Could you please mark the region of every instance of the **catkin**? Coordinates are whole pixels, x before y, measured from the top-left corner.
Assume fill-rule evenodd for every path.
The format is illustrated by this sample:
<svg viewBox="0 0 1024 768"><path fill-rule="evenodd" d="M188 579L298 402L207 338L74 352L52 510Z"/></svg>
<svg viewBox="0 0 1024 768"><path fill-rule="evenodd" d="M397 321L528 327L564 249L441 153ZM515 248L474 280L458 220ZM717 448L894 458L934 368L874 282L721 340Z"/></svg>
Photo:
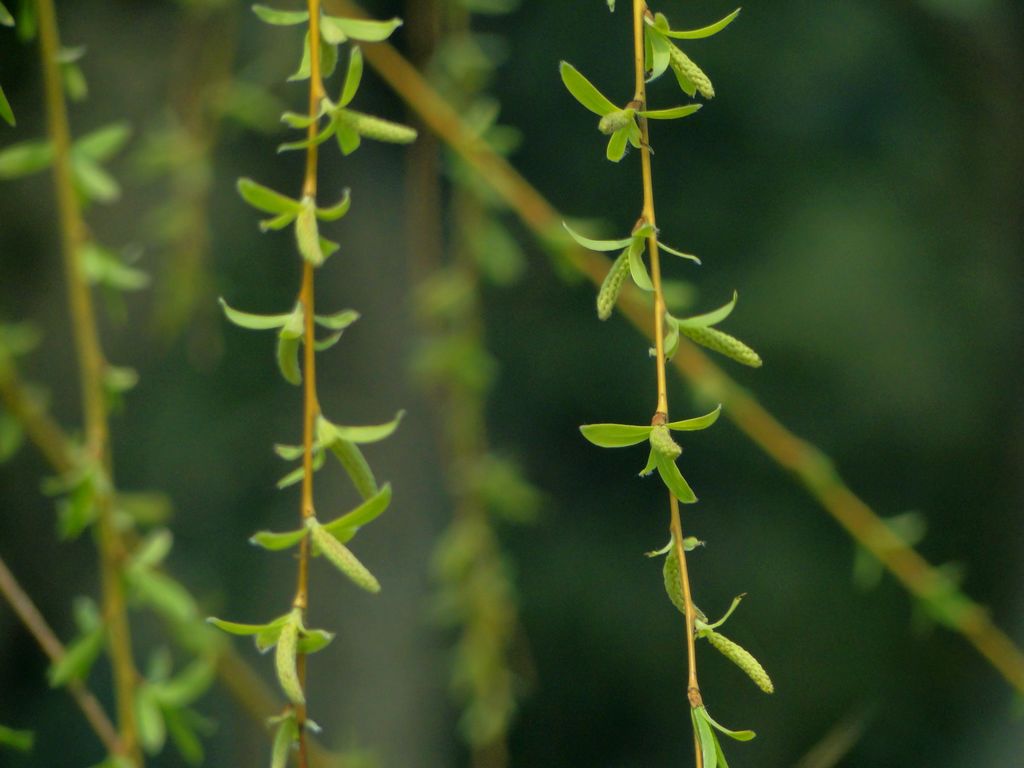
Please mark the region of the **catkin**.
<svg viewBox="0 0 1024 768"><path fill-rule="evenodd" d="M278 679L282 688L289 700L296 704L305 704L305 699L301 684L299 680L296 665L298 633L298 623L293 619L289 619L282 629L277 644L275 655L275 664Z"/></svg>
<svg viewBox="0 0 1024 768"><path fill-rule="evenodd" d="M607 320L611 315L622 289L625 279L629 272L628 250L622 253L613 263L602 284L597 296L597 312L600 320Z"/></svg>
<svg viewBox="0 0 1024 768"><path fill-rule="evenodd" d="M682 448L673 440L668 427L664 425L660 425L653 428L650 435L650 443L654 451L661 455L674 459L678 457L682 452Z"/></svg>
<svg viewBox="0 0 1024 768"><path fill-rule="evenodd" d="M634 111L630 109L625 110L618 110L604 115L599 122L599 131L606 135L610 135L618 130L627 126L634 118Z"/></svg>
<svg viewBox="0 0 1024 768"><path fill-rule="evenodd" d="M352 110L339 110L335 118L341 123L351 128L360 135L372 139L385 142L405 144L414 141L417 135L417 131L410 127L368 115Z"/></svg>
<svg viewBox="0 0 1024 768"><path fill-rule="evenodd" d="M747 674L754 683L765 693L774 693L773 683L764 668L753 655L736 643L724 636L712 630L706 630L703 634L710 644Z"/></svg>
<svg viewBox="0 0 1024 768"><path fill-rule="evenodd" d="M372 593L378 593L381 588L379 582L373 575L355 556L350 550L320 525L315 523L310 526L313 539L323 555L329 559L335 566L358 586Z"/></svg>
<svg viewBox="0 0 1024 768"><path fill-rule="evenodd" d="M673 547L665 557L663 569L663 576L665 589L668 596L671 601L679 611L685 615L685 604L680 581L680 572L678 555L673 545Z"/></svg>
<svg viewBox="0 0 1024 768"><path fill-rule="evenodd" d="M730 335L711 327L689 327L681 323L678 330L697 344L720 353L744 365L752 367L761 367L762 361L760 357L756 352L741 341Z"/></svg>
<svg viewBox="0 0 1024 768"><path fill-rule="evenodd" d="M712 99L716 95L712 83L703 70L675 45L670 45L670 66L677 75L693 83L696 88L705 99Z"/></svg>

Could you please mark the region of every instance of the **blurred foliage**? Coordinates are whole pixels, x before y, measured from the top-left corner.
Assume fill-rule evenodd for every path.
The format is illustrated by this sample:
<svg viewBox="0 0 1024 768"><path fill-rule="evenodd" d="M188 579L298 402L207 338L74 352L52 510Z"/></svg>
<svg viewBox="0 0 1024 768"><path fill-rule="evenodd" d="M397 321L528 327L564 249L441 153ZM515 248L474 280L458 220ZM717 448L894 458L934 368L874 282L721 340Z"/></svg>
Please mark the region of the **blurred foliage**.
<svg viewBox="0 0 1024 768"><path fill-rule="evenodd" d="M962 562L964 585L1014 637L1024 636L1021 583L1022 337L1024 162L1024 10L1013 0L872 0L848 5L781 1L748 8L699 58L717 88L716 109L656 139L659 219L668 242L705 257L696 304L710 307L739 285L744 310L729 320L766 360L759 372L733 371L784 422L828 451L853 488L888 518L917 509L928 524L921 548L934 562ZM643 397L650 387L645 351L621 321L600 327L589 287L564 285L536 248L516 289L483 290L488 346L501 370L486 416L492 443L518 456L554 510L536 525L507 532L537 684L511 738L513 765L669 766L689 760L680 630L676 613L663 597L658 564L641 555L665 542L659 490L624 487L616 456L590 450L576 429ZM720 615L738 588L751 588L741 642L770 668L777 692L770 704L744 694L745 677L708 650L700 657L716 701L729 701L730 720L752 725L762 735L731 760L733 766L793 765L836 724L869 708L873 715L843 765L1013 765L1024 730L1005 685L959 638L913 621L907 599L889 579L868 593L854 585L851 543L801 491L731 428L721 426L689 458L688 477L700 478L703 504L690 529L709 542L701 570L731 577L697 585L709 615ZM341 616L338 639L320 655L325 679L309 681L342 744L371 745L386 765L451 766L456 719L446 702L446 650L428 619L428 554L447 519L431 423L405 375L413 318L404 264L418 236L402 232L400 149L369 145L350 159L329 158L326 172L362 193L343 229L341 262L322 294L361 308L365 320L347 332L352 350L325 364L323 399L373 420L379 401L413 403L400 439L376 451L374 461L397 485L391 513L366 549L384 588L379 601L324 594L310 613ZM126 487L159 487L174 500L175 547L168 564L211 613L228 606L254 616L294 566L285 558L268 572L244 537L291 519L291 503L273 492L279 461L267 447L293 429L298 402L265 364L267 347L256 333L225 350L211 342L199 359L181 342L157 345L149 334L150 293L124 295L125 322L106 333L112 359L130 361L140 380L114 423L118 475ZM605 217L612 233L631 228L611 194L630 169L592 162L605 137L578 129L577 107L558 81L557 62L566 54L614 100L629 96L629 65L603 52L629 45L619 15L582 13L573 3L524 3L516 13L480 23L502 35L508 55L493 84L504 122L521 131L517 167L567 214ZM183 75L177 32L188 22L175 2L126 3L61 3L66 40L89 50L77 63L89 84L89 101L71 108L76 137L127 118L135 134L109 165L124 187L119 205L90 212L97 238L105 243L151 243L147 223L169 194L122 172L166 107L168 87ZM45 341L25 363L31 380L46 383L53 413L73 425L77 407L49 182L41 175L0 184L0 316L37 323ZM240 306L288 306L298 270L258 233L232 188L234 177L259 166L261 180L292 193L300 158L266 156L267 137L232 127L208 153L209 282L216 292L229 283ZM94 591L96 577L89 542L56 543L51 503L37 493L44 463L23 446L0 471L0 548L62 639L75 633L69 594ZM74 709L42 684L47 664L6 610L0 610L0 721L36 732L33 756L3 752L4 765L63 766L69 743L100 759ZM295 55L239 6L232 76L292 105L301 99L302 85L281 86ZM0 28L0 80L18 125L0 124L0 148L44 133L35 49ZM266 736L217 693L201 706L219 722L206 751L225 764L263 760ZM733 7L696 0L663 3L670 17L697 27ZM375 87L366 111L398 115L398 102ZM160 278L164 252L146 248L137 264ZM367 3L378 18L402 13L399 2ZM89 683L108 702L109 681L99 673ZM686 391L674 380L670 396L682 405Z"/></svg>

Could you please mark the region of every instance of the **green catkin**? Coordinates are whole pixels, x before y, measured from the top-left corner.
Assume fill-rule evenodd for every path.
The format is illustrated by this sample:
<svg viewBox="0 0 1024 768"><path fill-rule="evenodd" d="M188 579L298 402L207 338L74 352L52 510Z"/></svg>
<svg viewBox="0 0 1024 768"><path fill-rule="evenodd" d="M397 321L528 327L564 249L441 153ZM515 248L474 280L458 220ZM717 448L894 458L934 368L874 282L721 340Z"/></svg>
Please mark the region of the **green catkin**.
<svg viewBox="0 0 1024 768"><path fill-rule="evenodd" d="M665 589L668 596L671 601L679 611L685 615L685 603L682 592L680 580L680 573L678 555L673 547L666 556L663 567L663 576Z"/></svg>
<svg viewBox="0 0 1024 768"><path fill-rule="evenodd" d="M597 296L597 312L600 320L607 320L611 316L629 271L628 249L615 260L605 278Z"/></svg>
<svg viewBox="0 0 1024 768"><path fill-rule="evenodd" d="M298 676L296 665L298 633L298 623L294 615L283 627L277 642L275 657L276 672L280 685L290 701L300 705L305 703L305 697Z"/></svg>
<svg viewBox="0 0 1024 768"><path fill-rule="evenodd" d="M762 366L762 360L756 352L741 341L723 332L711 327L689 327L680 323L679 331L696 343L707 348L720 353L741 364L756 368Z"/></svg>
<svg viewBox="0 0 1024 768"><path fill-rule="evenodd" d="M673 440L669 428L664 425L654 426L650 435L650 443L654 451L659 454L673 459L677 458L682 452L682 448Z"/></svg>
<svg viewBox="0 0 1024 768"><path fill-rule="evenodd" d="M358 586L372 593L380 592L381 587L378 581L373 575L355 556L351 551L318 523L311 521L308 525L315 543L323 555L329 559L335 566Z"/></svg>
<svg viewBox="0 0 1024 768"><path fill-rule="evenodd" d="M352 129L361 136L379 141L402 144L411 143L417 136L417 131L409 127L351 110L346 109L338 112L336 119L342 124Z"/></svg>
<svg viewBox="0 0 1024 768"><path fill-rule="evenodd" d="M712 83L703 70L675 45L670 45L670 66L678 76L693 83L702 96L706 99L714 99L715 93Z"/></svg>
<svg viewBox="0 0 1024 768"><path fill-rule="evenodd" d="M627 126L634 118L635 111L630 109L615 111L603 116L599 122L599 131L606 135L610 135Z"/></svg>
<svg viewBox="0 0 1024 768"><path fill-rule="evenodd" d="M773 683L763 667L752 654L730 639L712 630L705 630L702 634L710 644L747 674L757 687L766 693L774 693Z"/></svg>

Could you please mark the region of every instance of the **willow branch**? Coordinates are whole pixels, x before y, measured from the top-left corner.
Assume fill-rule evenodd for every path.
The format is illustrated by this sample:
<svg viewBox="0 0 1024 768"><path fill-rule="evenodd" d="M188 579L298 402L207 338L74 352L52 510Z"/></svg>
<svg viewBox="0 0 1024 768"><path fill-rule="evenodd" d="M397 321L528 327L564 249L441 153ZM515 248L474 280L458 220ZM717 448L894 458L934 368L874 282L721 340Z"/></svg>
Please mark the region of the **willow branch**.
<svg viewBox="0 0 1024 768"><path fill-rule="evenodd" d="M53 0L38 0L37 7L48 129L54 152L53 169L59 216L71 323L80 373L80 386L85 423L86 446L91 459L104 470L107 479L96 492L98 542L100 554L104 620L107 628L120 735L126 753L136 765L142 766L144 761L138 742L134 695L138 674L134 664L121 571L123 548L115 523L110 487L112 483L108 419L103 382L106 363L101 349L94 308L81 254L88 236L72 177L70 132L59 66L60 42Z"/></svg>
<svg viewBox="0 0 1024 768"><path fill-rule="evenodd" d="M1 557L0 559L0 591L24 625L53 664L59 663L65 655L65 649L27 594L22 588ZM109 754L120 755L124 750L115 728L100 703L79 679L67 681L64 687L74 700L92 729Z"/></svg>
<svg viewBox="0 0 1024 768"><path fill-rule="evenodd" d="M894 533L841 479L827 456L813 445L797 437L693 344L682 338L671 364L696 390L723 404L723 414L780 466L788 470L859 545L876 557L912 596L924 601L934 600L951 587L948 579ZM565 218L530 183L468 127L441 95L390 45L383 43L365 47L366 60L427 126L458 154L544 244L556 245L572 268L599 287L609 267L607 257L567 245L559 223ZM1024 652L991 620L983 607L961 594L962 609L948 617L947 626L964 637L1012 687L1024 694ZM622 314L649 339L654 339L648 304L633 291L624 291L619 304ZM325 0L352 17L366 17L359 7L350 0Z"/></svg>

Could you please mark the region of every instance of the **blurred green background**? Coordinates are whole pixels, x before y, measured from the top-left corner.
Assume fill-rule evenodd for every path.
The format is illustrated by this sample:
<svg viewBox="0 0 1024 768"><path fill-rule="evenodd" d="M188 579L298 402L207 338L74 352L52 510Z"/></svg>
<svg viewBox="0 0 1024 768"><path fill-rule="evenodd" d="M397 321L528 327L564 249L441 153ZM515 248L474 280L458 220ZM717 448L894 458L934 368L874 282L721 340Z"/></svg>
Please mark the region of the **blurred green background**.
<svg viewBox="0 0 1024 768"><path fill-rule="evenodd" d="M918 509L929 522L921 550L933 563L959 563L965 588L1011 636L1024 641L1022 481L1024 406L1021 291L1024 287L1024 5L1000 0L876 0L840 3L778 0L749 6L725 33L687 48L713 78L718 97L694 118L652 128L659 225L668 243L702 256L702 269L671 261L670 277L693 281L697 309L717 307L738 288L741 302L725 328L751 343L766 361L761 371L726 368L787 426L828 453L849 485L883 517ZM114 422L115 473L122 488L162 488L173 500L176 544L169 565L211 612L253 622L277 614L290 600L295 563L246 544L253 530L291 526L298 493L273 489L281 466L269 446L298 440L299 394L276 375L269 338L222 323L212 297L252 311L281 312L293 302L300 269L287 233L262 235L232 185L243 174L282 190L297 189L303 159L273 152L282 137L227 118L217 131L209 212L208 289L178 336L161 331L154 317L168 269L151 215L173 191L139 172L139 154L187 84L194 19L181 4L78 1L58 4L65 45L85 45L89 98L70 113L75 134L126 118L134 127L133 143L111 166L125 187L121 201L89 212L93 229L107 245L138 245L155 286L128 299L123 321L104 322L110 360L137 368L141 381ZM635 479L641 453L600 451L582 441L577 425L597 421L644 422L654 402L654 372L645 341L620 319L598 323L590 285L566 280L511 216L530 264L518 286L486 290L486 339L501 372L488 412L491 444L518 460L546 498L537 524L501 530L517 570L527 647L517 664L528 689L511 738L513 766L679 766L692 760L681 621L663 594L659 564L642 555L665 544L667 515L658 484ZM759 656L777 683L770 699L704 646L699 649L702 689L716 719L760 734L750 745L726 745L732 766L792 766L844 718L864 718L865 730L841 766L1006 766L1022 764L1024 725L1012 690L961 638L927 623L892 578L867 591L852 582L853 543L808 495L728 422L688 438L682 466L702 503L685 510L684 527L709 543L690 560L697 602L714 617L740 592L749 593L727 633ZM361 538L361 553L385 588L371 599L317 566L311 615L339 637L311 663L311 702L329 744L372 748L386 767L465 765L446 691L448 636L431 622L430 551L449 514L429 403L407 373L419 332L409 302L411 266L422 236L405 228L404 150L368 143L348 160L326 151L321 186L330 199L351 185L354 211L331 230L343 246L319 278L322 305L356 307L364 317L320 363L321 399L338 420L376 423L403 406L409 413L397 436L368 450L379 476L395 485L393 508ZM638 158L608 164L593 116L578 107L558 81L557 62L568 59L614 99L631 93L629 9L610 15L602 1L524 2L514 14L480 22L506 56L493 86L505 122L523 132L514 165L568 216L606 220L609 234L629 229L640 207ZM33 321L46 336L25 373L50 391L53 413L76 429L78 402L49 174L0 184L0 319ZM62 637L72 632L70 598L98 591L90 541L57 544L52 501L38 491L49 470L28 445L0 470L0 552ZM83 766L103 756L67 697L46 687L44 658L6 607L0 609L0 723L38 731L34 756L0 753L0 765ZM241 4L230 9L231 73L293 109L303 108L304 85L282 83L299 58L300 34L264 26ZM37 51L0 29L0 78L20 122L0 131L0 147L44 133ZM208 748L210 765L261 765L269 759L261 730L216 688L201 708L219 723ZM654 5L680 27L701 26L733 9L721 2L671 0ZM402 120L403 105L369 74L358 108ZM350 494L336 474L320 474L319 504L345 510ZM679 418L696 408L682 380L670 380L670 399ZM649 92L655 106L679 103L673 83L658 81ZM367 3L377 17L406 13L398 2ZM237 646L271 679L271 664L239 639ZM99 667L90 685L109 700L109 680ZM153 764L177 765L170 751Z"/></svg>

